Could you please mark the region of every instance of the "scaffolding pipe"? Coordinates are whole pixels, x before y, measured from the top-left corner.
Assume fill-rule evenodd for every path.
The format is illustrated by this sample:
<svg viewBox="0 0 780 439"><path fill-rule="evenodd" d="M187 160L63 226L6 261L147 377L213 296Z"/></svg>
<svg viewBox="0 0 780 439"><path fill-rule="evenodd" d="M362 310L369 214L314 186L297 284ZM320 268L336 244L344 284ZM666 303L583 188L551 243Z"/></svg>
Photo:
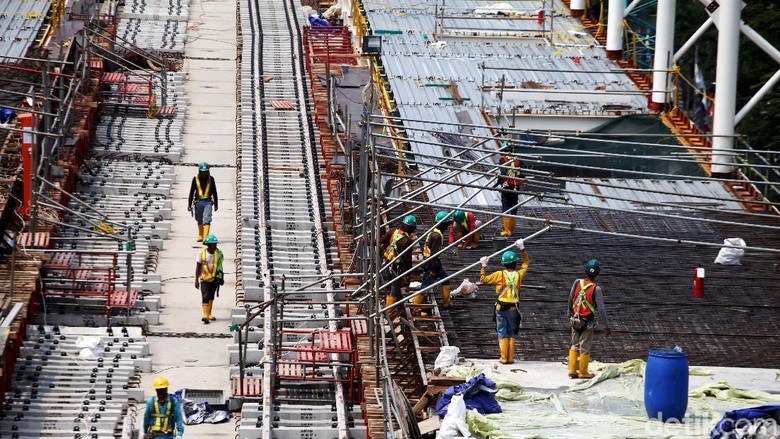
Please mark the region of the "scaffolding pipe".
<svg viewBox="0 0 780 439"><path fill-rule="evenodd" d="M608 5L607 38L606 47L607 57L612 60L621 60L623 55L623 28L625 0L609 0ZM659 68L657 66L653 68Z"/></svg>

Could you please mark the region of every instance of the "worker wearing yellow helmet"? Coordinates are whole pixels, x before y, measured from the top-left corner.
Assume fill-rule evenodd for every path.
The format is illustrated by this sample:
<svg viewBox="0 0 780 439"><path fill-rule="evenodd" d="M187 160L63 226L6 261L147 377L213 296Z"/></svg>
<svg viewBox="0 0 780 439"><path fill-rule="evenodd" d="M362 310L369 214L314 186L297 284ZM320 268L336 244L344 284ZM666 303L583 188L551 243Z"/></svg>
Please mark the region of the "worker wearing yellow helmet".
<svg viewBox="0 0 780 439"><path fill-rule="evenodd" d="M145 439L167 439L180 438L183 436L184 428L181 407L177 399L168 394L168 390L169 384L166 378L159 376L154 380L153 387L157 394L147 400L143 424L143 433Z"/></svg>

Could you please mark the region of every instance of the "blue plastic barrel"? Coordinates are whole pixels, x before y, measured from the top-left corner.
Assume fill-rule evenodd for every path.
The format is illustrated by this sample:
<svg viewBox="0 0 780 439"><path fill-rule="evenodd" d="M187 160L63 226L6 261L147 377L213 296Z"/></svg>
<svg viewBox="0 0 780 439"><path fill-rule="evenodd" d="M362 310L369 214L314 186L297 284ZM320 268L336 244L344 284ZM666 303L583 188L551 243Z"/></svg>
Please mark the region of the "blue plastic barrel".
<svg viewBox="0 0 780 439"><path fill-rule="evenodd" d="M645 388L644 399L646 411L650 418L667 422L670 418L682 423L687 407L688 399L689 377L688 363L686 353L679 348L674 350L651 350L648 357L645 373Z"/></svg>

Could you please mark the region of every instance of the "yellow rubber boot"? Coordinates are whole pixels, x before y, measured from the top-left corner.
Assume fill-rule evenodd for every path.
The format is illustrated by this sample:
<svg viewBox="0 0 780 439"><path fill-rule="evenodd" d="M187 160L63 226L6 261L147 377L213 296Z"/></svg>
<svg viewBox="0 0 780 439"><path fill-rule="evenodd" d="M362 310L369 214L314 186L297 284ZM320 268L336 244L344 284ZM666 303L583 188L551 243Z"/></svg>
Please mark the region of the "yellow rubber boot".
<svg viewBox="0 0 780 439"><path fill-rule="evenodd" d="M197 242L202 242L204 238L204 232L203 234L204 228L204 226L199 224L198 225L198 237Z"/></svg>
<svg viewBox="0 0 780 439"><path fill-rule="evenodd" d="M569 370L569 377L575 379L579 378L577 367L577 361L579 354L578 350L570 349L569 354L568 362Z"/></svg>
<svg viewBox="0 0 780 439"><path fill-rule="evenodd" d="M507 339L506 339L508 343L508 348L506 360L507 364L512 364L514 363L515 353L515 338L511 337Z"/></svg>
<svg viewBox="0 0 780 439"><path fill-rule="evenodd" d="M207 304L202 304L202 319L201 319L203 323L207 324L210 322L209 317L209 311L208 309L209 305Z"/></svg>
<svg viewBox="0 0 780 439"><path fill-rule="evenodd" d="M423 304L425 298L423 294L418 294L412 298L412 303L417 304Z"/></svg>
<svg viewBox="0 0 780 439"><path fill-rule="evenodd" d="M209 235L210 231L210 226L209 224L205 224L204 226L203 224L203 239L204 239Z"/></svg>
<svg viewBox="0 0 780 439"><path fill-rule="evenodd" d="M211 322L212 321L216 320L216 317L212 314L213 306L213 300L210 300L208 304L208 318Z"/></svg>
<svg viewBox="0 0 780 439"><path fill-rule="evenodd" d="M386 298L386 306L390 306L394 304L397 300L394 296L390 295L387 295Z"/></svg>
<svg viewBox="0 0 780 439"><path fill-rule="evenodd" d="M481 239L481 231L477 232L473 235L472 241L468 247L470 249L476 249Z"/></svg>
<svg viewBox="0 0 780 439"><path fill-rule="evenodd" d="M505 343L506 339L502 338L498 339L499 343L500 355L500 360L499 360L501 364L505 364L506 360L508 345L508 343Z"/></svg>
<svg viewBox="0 0 780 439"><path fill-rule="evenodd" d="M442 296L443 306L446 310L452 308L451 297L451 287L452 286L444 284L446 285L442 285Z"/></svg>
<svg viewBox="0 0 780 439"><path fill-rule="evenodd" d="M500 236L505 237L511 236L513 232L514 226L514 219L505 217L503 219L503 229L500 233Z"/></svg>
<svg viewBox="0 0 780 439"><path fill-rule="evenodd" d="M590 379L596 376L588 371L588 367L590 355L588 354L581 354L579 357L579 369L578 378L583 379Z"/></svg>

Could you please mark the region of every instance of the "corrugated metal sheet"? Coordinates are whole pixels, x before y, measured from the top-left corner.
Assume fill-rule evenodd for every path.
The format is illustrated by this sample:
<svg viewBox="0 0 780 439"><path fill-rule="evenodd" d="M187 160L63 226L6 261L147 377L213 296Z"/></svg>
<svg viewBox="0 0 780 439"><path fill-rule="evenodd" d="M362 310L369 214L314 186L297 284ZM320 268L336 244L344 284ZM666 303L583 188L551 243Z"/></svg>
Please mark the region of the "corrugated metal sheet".
<svg viewBox="0 0 780 439"><path fill-rule="evenodd" d="M40 30L51 5L50 1L44 0L0 0L0 63L14 63L18 61L14 58L23 57L31 45L35 43L35 38Z"/></svg>

